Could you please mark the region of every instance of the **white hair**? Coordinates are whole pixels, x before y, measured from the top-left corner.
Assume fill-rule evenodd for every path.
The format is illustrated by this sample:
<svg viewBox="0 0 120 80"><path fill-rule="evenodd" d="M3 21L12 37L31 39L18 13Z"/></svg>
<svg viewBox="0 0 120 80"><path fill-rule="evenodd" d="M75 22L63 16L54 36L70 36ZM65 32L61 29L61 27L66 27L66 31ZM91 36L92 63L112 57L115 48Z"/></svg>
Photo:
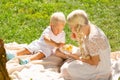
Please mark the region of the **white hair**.
<svg viewBox="0 0 120 80"><path fill-rule="evenodd" d="M54 25L55 24L58 22L63 22L65 25L66 21L65 16L63 13L64 12L56 12L52 14L50 19L50 23Z"/></svg>
<svg viewBox="0 0 120 80"><path fill-rule="evenodd" d="M69 25L79 25L83 26L88 24L89 23L87 15L85 11L81 10L76 10L72 11L67 17L67 20Z"/></svg>

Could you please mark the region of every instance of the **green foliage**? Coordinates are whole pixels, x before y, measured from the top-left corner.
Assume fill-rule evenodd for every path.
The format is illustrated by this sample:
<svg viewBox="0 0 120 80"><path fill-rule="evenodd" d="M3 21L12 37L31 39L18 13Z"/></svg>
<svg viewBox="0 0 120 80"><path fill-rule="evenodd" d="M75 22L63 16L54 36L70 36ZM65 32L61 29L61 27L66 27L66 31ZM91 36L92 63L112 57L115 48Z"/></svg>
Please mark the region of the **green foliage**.
<svg viewBox="0 0 120 80"><path fill-rule="evenodd" d="M104 31L108 38L109 39L112 50L113 51L120 50L120 9L120 1L118 0L1 0L0 3L0 38L3 38L6 43L15 41L19 43L29 43L34 40L40 37L41 34L44 29L49 25L49 21L51 14L57 11L63 11L66 16L72 11L76 9L81 9L85 10L88 14L90 21L99 27ZM69 36L70 35L70 31L67 24L66 25L65 30L67 35L66 42L68 43L72 43L76 45L76 42L72 41Z"/></svg>

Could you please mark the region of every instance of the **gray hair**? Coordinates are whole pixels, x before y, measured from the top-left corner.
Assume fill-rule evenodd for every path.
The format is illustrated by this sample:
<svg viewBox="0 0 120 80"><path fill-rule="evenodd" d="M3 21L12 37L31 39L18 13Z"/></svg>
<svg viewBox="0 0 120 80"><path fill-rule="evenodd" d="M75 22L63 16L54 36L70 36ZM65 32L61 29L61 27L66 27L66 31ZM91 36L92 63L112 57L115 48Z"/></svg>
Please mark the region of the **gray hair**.
<svg viewBox="0 0 120 80"><path fill-rule="evenodd" d="M89 22L88 19L86 12L82 10L76 10L72 11L67 17L67 20L69 25L74 25L74 26L78 25L85 26L83 25L88 25Z"/></svg>
<svg viewBox="0 0 120 80"><path fill-rule="evenodd" d="M58 22L63 22L65 25L66 21L65 16L62 12L56 12L52 14L50 19L50 23L54 25L55 24Z"/></svg>

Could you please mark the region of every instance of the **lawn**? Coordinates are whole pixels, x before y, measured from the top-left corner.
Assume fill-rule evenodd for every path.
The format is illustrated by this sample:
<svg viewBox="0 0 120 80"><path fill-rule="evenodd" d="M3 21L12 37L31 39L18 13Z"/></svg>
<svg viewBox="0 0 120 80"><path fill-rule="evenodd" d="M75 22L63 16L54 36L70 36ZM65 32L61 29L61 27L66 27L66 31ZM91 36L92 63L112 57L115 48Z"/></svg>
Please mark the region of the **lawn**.
<svg viewBox="0 0 120 80"><path fill-rule="evenodd" d="M88 14L89 18L90 21L99 27L104 31L108 38L110 42L112 52L113 51L115 51L120 50L120 9L120 0L1 0L0 3L0 38L4 39L5 43L14 42L14 41L18 43L28 43L28 44L32 41L39 38L42 32L49 24L50 15L55 12L58 11L63 11L66 16L72 11L76 9L81 9L85 10ZM71 43L75 45L76 45L76 42L72 41L69 37L70 31L68 27L68 24L66 24L65 31L67 35L66 36L66 43Z"/></svg>

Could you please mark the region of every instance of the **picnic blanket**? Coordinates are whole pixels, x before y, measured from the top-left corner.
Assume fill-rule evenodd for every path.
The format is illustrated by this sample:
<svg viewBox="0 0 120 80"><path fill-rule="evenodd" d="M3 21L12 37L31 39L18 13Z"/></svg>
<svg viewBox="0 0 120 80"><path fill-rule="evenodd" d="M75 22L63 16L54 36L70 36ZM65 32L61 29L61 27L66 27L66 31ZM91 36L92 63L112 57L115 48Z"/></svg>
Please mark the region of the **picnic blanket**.
<svg viewBox="0 0 120 80"><path fill-rule="evenodd" d="M54 55L50 56L47 58L45 58L41 60L36 60L32 61L29 63L24 65L20 65L19 62L19 58L23 58L23 59L32 56L30 55L26 55L24 56L20 56L8 61L7 64L7 69L9 74L12 79L13 80L63 80L65 79L61 77L60 72L60 68L63 63L63 60L61 58L57 57ZM120 51L115 51L117 52L112 52L111 55L112 71L112 75L111 80L118 80L118 79L120 76ZM24 47L25 46L27 46L27 44L19 44L15 42L6 44L5 45L6 50L12 51L14 52Z"/></svg>
<svg viewBox="0 0 120 80"><path fill-rule="evenodd" d="M60 75L59 70L60 72L60 66L62 65L63 61L62 59L54 55L50 56L47 58L45 58L41 60L35 60L28 63L29 64L21 65L19 63L19 59L24 59L29 57L32 55L23 55L25 56L20 56L16 57L11 60L8 61L6 65L7 67L8 72L10 76L12 79L13 80L64 80ZM19 44L15 42L11 43L5 44L6 51L16 52L18 50L28 45L26 44Z"/></svg>
<svg viewBox="0 0 120 80"><path fill-rule="evenodd" d="M11 78L14 80L64 80L60 77L59 70L60 66L62 62L62 59L59 58L55 56L51 56L46 59L40 60L36 60L29 63L25 65L20 65L19 62L19 58L25 58L29 56L21 56L23 57L18 57L11 60L7 62L7 69Z"/></svg>

